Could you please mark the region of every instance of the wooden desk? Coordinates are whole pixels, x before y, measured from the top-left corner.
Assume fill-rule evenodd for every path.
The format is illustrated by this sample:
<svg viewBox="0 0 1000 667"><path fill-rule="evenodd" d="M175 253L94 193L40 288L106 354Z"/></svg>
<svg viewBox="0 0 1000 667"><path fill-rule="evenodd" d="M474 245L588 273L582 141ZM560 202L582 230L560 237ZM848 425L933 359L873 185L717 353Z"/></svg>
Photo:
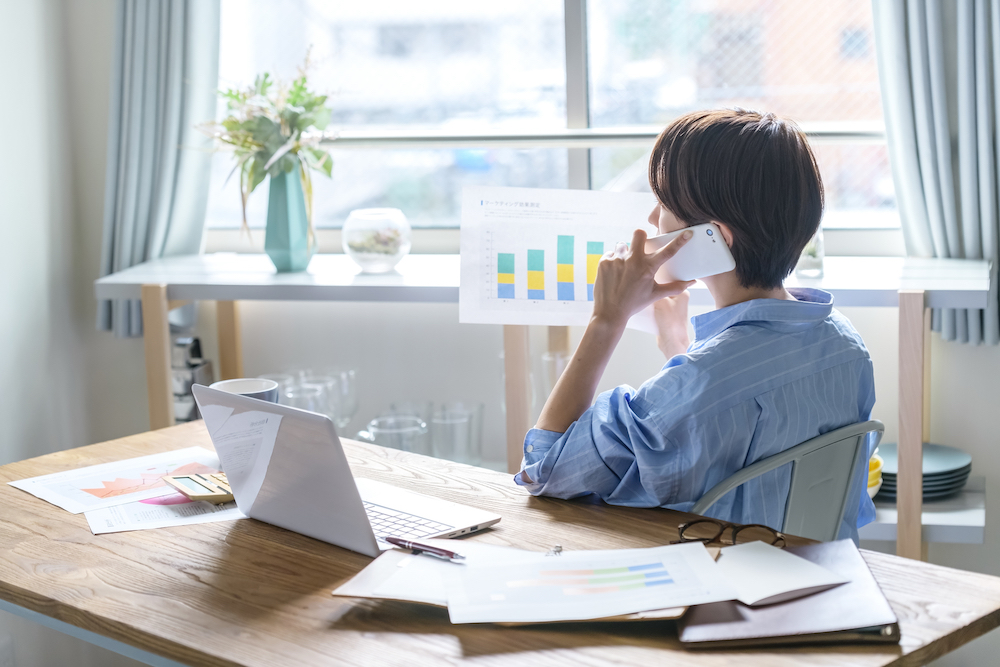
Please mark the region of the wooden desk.
<svg viewBox="0 0 1000 667"><path fill-rule="evenodd" d="M444 610L390 601L352 601L332 598L330 590L369 562L369 558L252 520L93 536L83 515L73 515L3 483L0 498L0 607L158 665L349 665L470 663L511 666L664 664L679 665L924 665L1000 624L1000 579L871 552L862 552L899 618L903 637L901 646L800 648L777 650L687 652L679 647L672 622L524 627L451 626ZM691 515L656 509L634 509L530 497L505 474L348 441L344 444L355 474L502 513L499 526L468 539L541 551L557 543L568 549L658 546L676 537L676 525ZM1 466L1 482L195 445L212 447L201 421Z"/></svg>
<svg viewBox="0 0 1000 667"><path fill-rule="evenodd" d="M95 296L99 299L142 299L150 425L154 429L174 424L170 368L170 343L167 310L194 299L217 300L221 379L243 377L238 310L238 300L407 301L412 302L457 302L459 293L459 255L412 255L404 258L395 274L358 275L358 269L346 255L315 255L307 272L276 274L266 255L219 253L210 255L170 257L141 264L95 281ZM891 257L826 257L822 279L800 280L791 275L786 285L816 287L833 293L837 307L899 307L899 500L897 554L921 559L921 504L922 498L921 443L929 440L928 328L930 308L985 308L991 288L989 261L981 260L930 259ZM523 435L531 425L528 338L526 326L504 326L506 389L507 460L509 470L515 471L522 458ZM549 350L569 354L569 336L567 327L551 327L549 338ZM691 305L713 305L708 291L701 282L692 290ZM586 315L577 323L586 324Z"/></svg>

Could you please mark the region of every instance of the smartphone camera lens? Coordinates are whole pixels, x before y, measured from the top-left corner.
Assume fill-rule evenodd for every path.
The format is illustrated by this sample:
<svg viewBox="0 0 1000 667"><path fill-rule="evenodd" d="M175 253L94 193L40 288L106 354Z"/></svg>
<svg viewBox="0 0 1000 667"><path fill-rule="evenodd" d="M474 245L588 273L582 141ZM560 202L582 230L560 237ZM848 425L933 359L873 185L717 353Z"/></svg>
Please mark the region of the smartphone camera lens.
<svg viewBox="0 0 1000 667"><path fill-rule="evenodd" d="M713 232L711 229L707 229L706 232L708 236L713 236Z"/></svg>

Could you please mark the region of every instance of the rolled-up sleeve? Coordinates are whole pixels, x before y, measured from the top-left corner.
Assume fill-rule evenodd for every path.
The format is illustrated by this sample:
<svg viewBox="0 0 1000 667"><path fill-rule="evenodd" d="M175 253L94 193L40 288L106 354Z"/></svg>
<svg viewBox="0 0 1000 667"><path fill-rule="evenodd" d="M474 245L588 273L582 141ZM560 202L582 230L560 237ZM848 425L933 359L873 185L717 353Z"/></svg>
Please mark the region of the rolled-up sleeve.
<svg viewBox="0 0 1000 667"><path fill-rule="evenodd" d="M623 408L628 411L628 404L634 391L631 387L623 386L599 395L596 403L563 433L559 433L540 429L531 429L525 437L522 470L514 479L532 494L568 498L597 493L603 496L619 484L621 477L609 464L607 458L627 465L634 460L626 439L622 437L627 429L620 422L619 414Z"/></svg>
<svg viewBox="0 0 1000 667"><path fill-rule="evenodd" d="M600 394L594 404L562 434L534 428L525 437L522 471L515 476L515 482L533 494L567 499L594 494L613 504L644 507L660 505L673 499L671 480L677 477L664 469L682 464L667 437L671 415L665 415L662 409L649 410L652 398L658 407L669 406L682 410L676 399L669 400L675 384L661 374L637 390L625 384ZM641 468L657 471L657 480L647 488L643 481Z"/></svg>

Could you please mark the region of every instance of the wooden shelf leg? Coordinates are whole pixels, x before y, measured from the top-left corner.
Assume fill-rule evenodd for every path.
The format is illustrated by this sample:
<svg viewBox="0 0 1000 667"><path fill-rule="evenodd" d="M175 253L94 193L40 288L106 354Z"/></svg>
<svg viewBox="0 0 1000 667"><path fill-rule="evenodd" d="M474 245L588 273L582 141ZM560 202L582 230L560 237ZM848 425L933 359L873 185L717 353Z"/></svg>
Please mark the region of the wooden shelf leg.
<svg viewBox="0 0 1000 667"><path fill-rule="evenodd" d="M174 410L171 371L171 342L168 317L167 285L161 284L148 284L141 287L143 327L150 429L155 430L174 425Z"/></svg>
<svg viewBox="0 0 1000 667"><path fill-rule="evenodd" d="M220 380L224 380L244 377L238 302L234 301L216 301L217 315L217 325L219 349Z"/></svg>
<svg viewBox="0 0 1000 667"><path fill-rule="evenodd" d="M519 325L504 325L504 361L505 383L507 461L508 472L515 473L519 471L522 458L524 438L530 426L530 400L531 392L529 376L529 331L527 326Z"/></svg>
<svg viewBox="0 0 1000 667"><path fill-rule="evenodd" d="M899 416L897 495L897 555L919 560L924 556L922 545L922 447L924 431L924 381L926 333L925 306L925 295L923 291L899 291Z"/></svg>

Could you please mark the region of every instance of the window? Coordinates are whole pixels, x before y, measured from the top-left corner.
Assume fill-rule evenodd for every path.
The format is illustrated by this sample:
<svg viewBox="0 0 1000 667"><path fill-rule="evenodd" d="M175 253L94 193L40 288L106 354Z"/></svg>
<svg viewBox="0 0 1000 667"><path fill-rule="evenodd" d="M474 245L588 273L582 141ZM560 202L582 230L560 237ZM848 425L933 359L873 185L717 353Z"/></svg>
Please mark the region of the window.
<svg viewBox="0 0 1000 667"><path fill-rule="evenodd" d="M792 118L813 134L812 144L825 182L827 210L824 226L890 227L899 226L885 140L872 138L870 133L851 132L881 126L882 108L874 50L869 44L872 27L871 3L867 0L669 0L588 0L590 113L592 128L651 124L661 128L674 117L695 109L736 106L771 111ZM649 189L641 170L627 171L630 159L643 164L649 153L624 148L592 150L592 186L626 189ZM837 139L823 139L825 131L838 130Z"/></svg>
<svg viewBox="0 0 1000 667"><path fill-rule="evenodd" d="M741 106L773 111L794 118L810 133L827 189L827 226L899 226L885 146L869 0L510 0L504 3L437 2L405 3L398 0L371 0L365 3L330 3L323 0L223 0L219 87L246 85L260 71L291 79L311 46L310 85L330 94L332 129L345 137L329 146L334 158L334 179L315 178L315 221L319 228L338 228L352 208L393 205L404 210L414 227L458 227L461 188L468 183L563 188L582 155L592 188L647 190L645 163L653 136L676 115L698 108ZM238 227L241 219L240 199L227 154L214 158L208 217L210 228ZM567 116L588 119L587 151L568 151ZM249 199L248 216L251 227L263 227L267 206L266 183ZM586 51L566 49L566 34L582 30L578 7L586 5ZM567 72L583 79L587 95L567 95ZM615 142L614 133L624 128L636 129L630 142ZM367 138L348 146L348 136Z"/></svg>

